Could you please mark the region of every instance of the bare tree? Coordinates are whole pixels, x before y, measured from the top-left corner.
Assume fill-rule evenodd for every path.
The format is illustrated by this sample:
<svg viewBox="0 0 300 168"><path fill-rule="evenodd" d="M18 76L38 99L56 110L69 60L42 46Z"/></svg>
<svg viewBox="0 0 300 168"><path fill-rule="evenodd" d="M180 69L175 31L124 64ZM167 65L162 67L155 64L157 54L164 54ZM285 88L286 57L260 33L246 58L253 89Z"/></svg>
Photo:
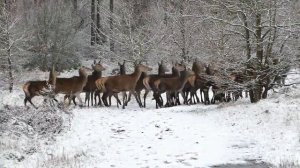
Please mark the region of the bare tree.
<svg viewBox="0 0 300 168"><path fill-rule="evenodd" d="M8 73L8 75L9 91L12 92L14 84L13 71L13 67L12 69L13 63L12 64L13 51L11 50L14 50L15 44L21 37L17 37L17 35L14 31L16 25L20 18L17 18L19 17L13 15L13 12L14 4L12 1L8 0L3 0L1 1L0 2L0 46L1 61L2 67L4 71Z"/></svg>
<svg viewBox="0 0 300 168"><path fill-rule="evenodd" d="M275 1L270 0L266 1L254 0L256 1L238 1L228 0L224 1L218 0L214 0L205 3L207 11L203 20L208 20L213 23L222 24L224 32L230 40L232 38L236 41L243 41L243 45L238 46L238 43L231 41L228 45L233 48L237 48L238 53L245 56L239 61L242 64L246 65L249 82L248 88L250 92L250 98L251 102L256 102L263 98L267 98L267 93L274 85L274 80L276 76L280 75L295 58L291 51L291 47L288 47L289 43L293 41L296 36L293 32L299 29L299 23L291 17L292 8L293 4L292 1L279 0ZM237 54L232 53L230 56L232 58L237 57ZM274 60L276 60L279 59L280 63L274 64ZM286 17L280 17L284 15Z"/></svg>
<svg viewBox="0 0 300 168"><path fill-rule="evenodd" d="M96 24L95 13L95 0L92 0L91 3L91 45L94 45L96 42L96 29L95 22Z"/></svg>
<svg viewBox="0 0 300 168"><path fill-rule="evenodd" d="M109 20L110 30L110 36L113 37L112 34L113 36L114 22L113 18L114 10L114 0L110 0L109 6L110 12ZM114 40L112 37L110 40L110 51L113 52L114 52Z"/></svg>

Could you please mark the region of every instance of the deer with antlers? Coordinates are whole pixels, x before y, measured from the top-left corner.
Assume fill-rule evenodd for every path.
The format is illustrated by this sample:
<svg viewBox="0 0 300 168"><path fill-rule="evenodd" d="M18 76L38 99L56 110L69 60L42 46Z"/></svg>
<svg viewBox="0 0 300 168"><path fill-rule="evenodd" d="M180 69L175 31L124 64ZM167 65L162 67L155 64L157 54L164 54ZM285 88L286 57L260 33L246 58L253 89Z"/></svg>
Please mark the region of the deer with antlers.
<svg viewBox="0 0 300 168"><path fill-rule="evenodd" d="M98 89L104 91L104 93L101 100L105 101L111 92L112 93L116 93L128 91L135 96L136 99L140 107L142 107L141 103L137 97L135 90L137 82L141 76L142 72L147 72L152 70L153 69L140 63L139 64L135 63L135 69L133 73L131 74L125 75L111 76L99 79L96 81L96 85ZM123 108L125 108L125 104L128 102L123 102ZM105 105L108 106L107 101L106 103L104 102Z"/></svg>

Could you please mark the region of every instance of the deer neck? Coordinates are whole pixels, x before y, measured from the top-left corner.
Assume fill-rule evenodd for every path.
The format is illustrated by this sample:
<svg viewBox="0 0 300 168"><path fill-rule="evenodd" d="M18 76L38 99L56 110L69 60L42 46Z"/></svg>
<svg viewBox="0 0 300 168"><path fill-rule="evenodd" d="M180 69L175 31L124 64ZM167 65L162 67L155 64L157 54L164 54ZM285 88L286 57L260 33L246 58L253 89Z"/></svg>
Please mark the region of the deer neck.
<svg viewBox="0 0 300 168"><path fill-rule="evenodd" d="M131 75L132 76L134 81L137 82L140 78L143 72L141 71L137 68L135 70Z"/></svg>
<svg viewBox="0 0 300 168"><path fill-rule="evenodd" d="M83 81L83 83L86 83L88 79L86 78L88 78L88 74L84 71L81 71L80 69L79 74L79 79L80 77Z"/></svg>
<svg viewBox="0 0 300 168"><path fill-rule="evenodd" d="M121 75L125 75L126 73L126 72L125 68L121 68L120 66L120 73Z"/></svg>
<svg viewBox="0 0 300 168"><path fill-rule="evenodd" d="M172 68L172 75L175 77L179 77L180 76L180 72L178 70L174 68Z"/></svg>
<svg viewBox="0 0 300 168"><path fill-rule="evenodd" d="M92 73L93 76L98 77L102 77L102 71L95 71L95 69Z"/></svg>
<svg viewBox="0 0 300 168"><path fill-rule="evenodd" d="M165 71L161 69L159 69L158 74L160 76L161 76L165 75Z"/></svg>

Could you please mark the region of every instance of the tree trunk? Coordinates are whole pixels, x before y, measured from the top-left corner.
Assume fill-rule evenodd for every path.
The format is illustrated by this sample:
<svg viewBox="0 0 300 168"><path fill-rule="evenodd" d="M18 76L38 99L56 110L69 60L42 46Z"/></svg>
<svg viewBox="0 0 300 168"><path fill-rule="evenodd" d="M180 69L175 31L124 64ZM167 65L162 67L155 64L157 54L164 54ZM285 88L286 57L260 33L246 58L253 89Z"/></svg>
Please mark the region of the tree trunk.
<svg viewBox="0 0 300 168"><path fill-rule="evenodd" d="M251 52L250 37L250 32L248 28L248 23L246 15L243 13L241 13L244 24L245 33L246 45L246 51L247 59L249 60L251 57Z"/></svg>
<svg viewBox="0 0 300 168"><path fill-rule="evenodd" d="M10 2L7 0L4 1L5 6L6 16L5 15L6 25L6 44L7 50L6 48L7 53L8 69L9 86L9 92L12 92L13 88L13 73L11 57L12 56L11 53L10 42L11 38L9 29L11 16L10 6Z"/></svg>
<svg viewBox="0 0 300 168"><path fill-rule="evenodd" d="M77 5L77 0L73 0L73 6L75 11L77 11L78 6Z"/></svg>
<svg viewBox="0 0 300 168"><path fill-rule="evenodd" d="M168 7L168 1L166 0L164 2L164 23L167 27L168 23L168 13L167 15Z"/></svg>
<svg viewBox="0 0 300 168"><path fill-rule="evenodd" d="M91 25L91 45L94 45L96 41L95 30L95 0L92 0L91 3L91 20L92 18Z"/></svg>
<svg viewBox="0 0 300 168"><path fill-rule="evenodd" d="M260 64L263 62L263 44L262 31L261 18L261 14L259 13L257 14L256 15L256 44L257 42L256 49L256 55L259 60Z"/></svg>
<svg viewBox="0 0 300 168"><path fill-rule="evenodd" d="M106 42L106 37L103 33L103 30L101 24L100 10L101 0L97 0L97 6L96 4L97 8L96 6L97 11L96 16L96 43L101 45Z"/></svg>
<svg viewBox="0 0 300 168"><path fill-rule="evenodd" d="M8 56L8 63L9 77L9 88L10 94L12 92L14 83L13 75L12 68L11 53L10 49L8 49L8 54L7 52Z"/></svg>
<svg viewBox="0 0 300 168"><path fill-rule="evenodd" d="M113 26L113 21L114 5L114 0L110 0L110 16L109 20L110 30L110 51L114 52L114 41L113 32L114 26L113 28L114 24Z"/></svg>
<svg viewBox="0 0 300 168"><path fill-rule="evenodd" d="M183 16L184 10L184 4L182 3L185 3L180 1L179 4L179 9L180 15L179 17L180 31L182 39L181 50L182 53L181 54L183 60L187 60L187 54L188 52L186 46L187 48L186 43L186 37L185 32L186 34L185 27L185 21Z"/></svg>

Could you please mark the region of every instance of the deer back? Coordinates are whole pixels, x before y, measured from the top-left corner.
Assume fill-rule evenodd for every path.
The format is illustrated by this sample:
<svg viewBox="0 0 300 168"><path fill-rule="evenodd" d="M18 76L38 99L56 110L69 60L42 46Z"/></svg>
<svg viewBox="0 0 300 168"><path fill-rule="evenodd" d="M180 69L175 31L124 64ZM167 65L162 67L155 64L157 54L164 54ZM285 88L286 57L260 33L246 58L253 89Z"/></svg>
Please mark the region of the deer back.
<svg viewBox="0 0 300 168"><path fill-rule="evenodd" d="M82 92L83 88L86 84L88 80L88 76L86 72L86 68L82 67L79 70L79 76L74 76L70 78L57 78L56 81L55 93L59 93L71 95L69 94L76 94Z"/></svg>
<svg viewBox="0 0 300 168"><path fill-rule="evenodd" d="M46 88L48 88L48 83L45 79L44 81L30 81L26 82L23 86L23 90L26 96L27 97L31 97L31 98L35 96L41 95L41 91L42 91Z"/></svg>
<svg viewBox="0 0 300 168"><path fill-rule="evenodd" d="M111 76L106 80L105 84L105 88L108 90L115 92L128 91L135 90L136 86L137 83L139 79L143 72L147 72L152 70L152 68L146 66L141 64L137 64L139 65L136 65L135 70L132 74L125 75Z"/></svg>

